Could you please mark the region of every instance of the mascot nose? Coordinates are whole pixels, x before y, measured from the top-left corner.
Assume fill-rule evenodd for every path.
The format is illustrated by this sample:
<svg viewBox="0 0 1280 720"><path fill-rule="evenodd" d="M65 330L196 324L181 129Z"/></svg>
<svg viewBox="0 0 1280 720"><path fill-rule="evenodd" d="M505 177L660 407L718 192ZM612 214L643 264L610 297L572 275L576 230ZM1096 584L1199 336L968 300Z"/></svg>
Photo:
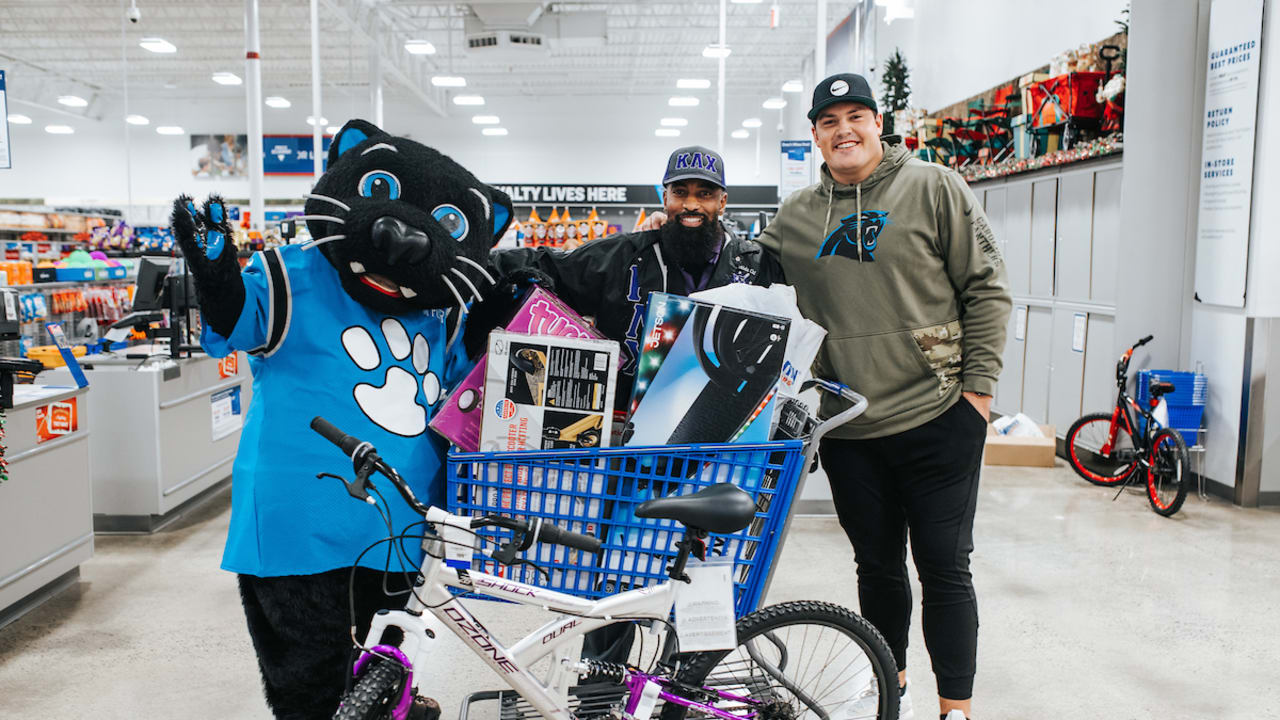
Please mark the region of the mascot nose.
<svg viewBox="0 0 1280 720"><path fill-rule="evenodd" d="M388 263L397 264L406 259L411 263L418 263L426 259L430 251L431 241L425 232L413 227L394 217L384 216L373 222L371 233L373 247L385 252Z"/></svg>

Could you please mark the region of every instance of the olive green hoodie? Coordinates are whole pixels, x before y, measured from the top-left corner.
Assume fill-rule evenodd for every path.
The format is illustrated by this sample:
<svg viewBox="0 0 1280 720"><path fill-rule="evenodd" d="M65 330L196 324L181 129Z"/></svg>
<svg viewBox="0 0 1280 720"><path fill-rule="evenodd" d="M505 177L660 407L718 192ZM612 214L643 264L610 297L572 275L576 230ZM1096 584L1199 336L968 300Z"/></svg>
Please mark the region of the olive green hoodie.
<svg viewBox="0 0 1280 720"><path fill-rule="evenodd" d="M796 287L800 312L827 329L827 337L814 365L814 375L840 380L870 399L867 413L831 433L832 438L869 438L897 434L928 422L952 406L964 391L993 394L1002 362L1002 353L1011 303L1006 270L983 209L960 176L952 170L915 158L897 142L882 141L885 156L870 176L856 187L837 183L823 164L821 182L790 195L759 241L779 258L788 282ZM840 409L834 398L823 398L823 416L830 416Z"/></svg>

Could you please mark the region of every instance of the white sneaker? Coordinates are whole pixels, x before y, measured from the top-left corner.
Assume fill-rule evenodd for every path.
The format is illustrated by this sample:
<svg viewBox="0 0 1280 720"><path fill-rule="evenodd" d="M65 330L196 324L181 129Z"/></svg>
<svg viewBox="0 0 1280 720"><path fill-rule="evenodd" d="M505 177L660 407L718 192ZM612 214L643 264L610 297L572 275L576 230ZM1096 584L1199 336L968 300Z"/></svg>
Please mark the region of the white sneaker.
<svg viewBox="0 0 1280 720"><path fill-rule="evenodd" d="M952 709L954 710L949 711L945 717L945 720L969 720L966 716L962 711L957 709Z"/></svg>
<svg viewBox="0 0 1280 720"><path fill-rule="evenodd" d="M914 720L914 713L909 692L910 684L909 679L904 685L900 693L899 714L899 720Z"/></svg>
<svg viewBox="0 0 1280 720"><path fill-rule="evenodd" d="M870 720L878 717L879 713L880 697L876 692L875 684L871 683L856 696L831 713L830 717L834 720ZM899 712L898 716L899 720L913 720L914 716L909 695L904 690L900 696Z"/></svg>

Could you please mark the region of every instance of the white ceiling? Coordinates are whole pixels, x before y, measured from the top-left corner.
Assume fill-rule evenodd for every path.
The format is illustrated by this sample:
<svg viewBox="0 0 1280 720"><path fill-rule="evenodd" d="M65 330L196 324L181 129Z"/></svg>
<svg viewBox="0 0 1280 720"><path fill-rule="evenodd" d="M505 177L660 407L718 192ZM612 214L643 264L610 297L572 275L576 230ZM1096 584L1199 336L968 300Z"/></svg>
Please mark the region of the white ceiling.
<svg viewBox="0 0 1280 720"><path fill-rule="evenodd" d="M326 103L338 97L348 104L368 98L372 55L380 57L386 97L415 103L428 115L469 115L471 109L452 106L449 93L430 85L433 74L457 74L468 78L465 92L499 100L611 97L657 105L673 93L701 96L704 109L715 102L716 61L702 57L702 48L718 40L719 1L560 2L506 3L493 0L465 3L423 0L320 0L321 70ZM243 100L245 88L217 86L209 77L220 70L244 76L244 0L135 0L142 19L135 25L124 20L130 0L0 0L0 68L7 69L11 112L26 112L25 107L97 118L116 111L127 90L132 107ZM758 4L728 4L727 40L733 53L727 61L726 92L731 101L754 107L767 96L778 95L781 82L799 76L801 61L813 48L816 0L767 0ZM535 6L543 18L604 12L605 41L594 48L561 45L514 59L483 51L463 51L466 18L490 17L520 5ZM311 70L308 0L260 0L263 96L283 95L304 111L310 104ZM159 36L178 46L175 54L159 55L140 48L140 38ZM429 39L438 49L434 56L412 56L402 49L408 38ZM683 76L711 79L710 90L676 92L675 81ZM65 109L56 103L57 95L79 93L92 102L83 110ZM854 3L831 1L825 24L830 31ZM769 29L770 6L780 10L780 27Z"/></svg>

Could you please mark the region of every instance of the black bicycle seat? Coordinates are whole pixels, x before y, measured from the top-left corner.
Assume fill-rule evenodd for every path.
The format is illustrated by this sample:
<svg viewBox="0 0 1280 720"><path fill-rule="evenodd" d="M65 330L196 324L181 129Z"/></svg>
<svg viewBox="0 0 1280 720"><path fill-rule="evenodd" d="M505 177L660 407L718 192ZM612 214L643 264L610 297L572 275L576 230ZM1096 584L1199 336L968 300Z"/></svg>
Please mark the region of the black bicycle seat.
<svg viewBox="0 0 1280 720"><path fill-rule="evenodd" d="M1156 381L1152 381L1149 386L1150 396L1154 399L1173 392L1175 388L1174 384L1170 382Z"/></svg>
<svg viewBox="0 0 1280 720"><path fill-rule="evenodd" d="M635 512L636 517L654 519L668 519L675 520L689 527L716 533L731 533L745 528L754 518L756 509L754 501L750 494L727 482L707 487L689 495L648 500L640 505Z"/></svg>

